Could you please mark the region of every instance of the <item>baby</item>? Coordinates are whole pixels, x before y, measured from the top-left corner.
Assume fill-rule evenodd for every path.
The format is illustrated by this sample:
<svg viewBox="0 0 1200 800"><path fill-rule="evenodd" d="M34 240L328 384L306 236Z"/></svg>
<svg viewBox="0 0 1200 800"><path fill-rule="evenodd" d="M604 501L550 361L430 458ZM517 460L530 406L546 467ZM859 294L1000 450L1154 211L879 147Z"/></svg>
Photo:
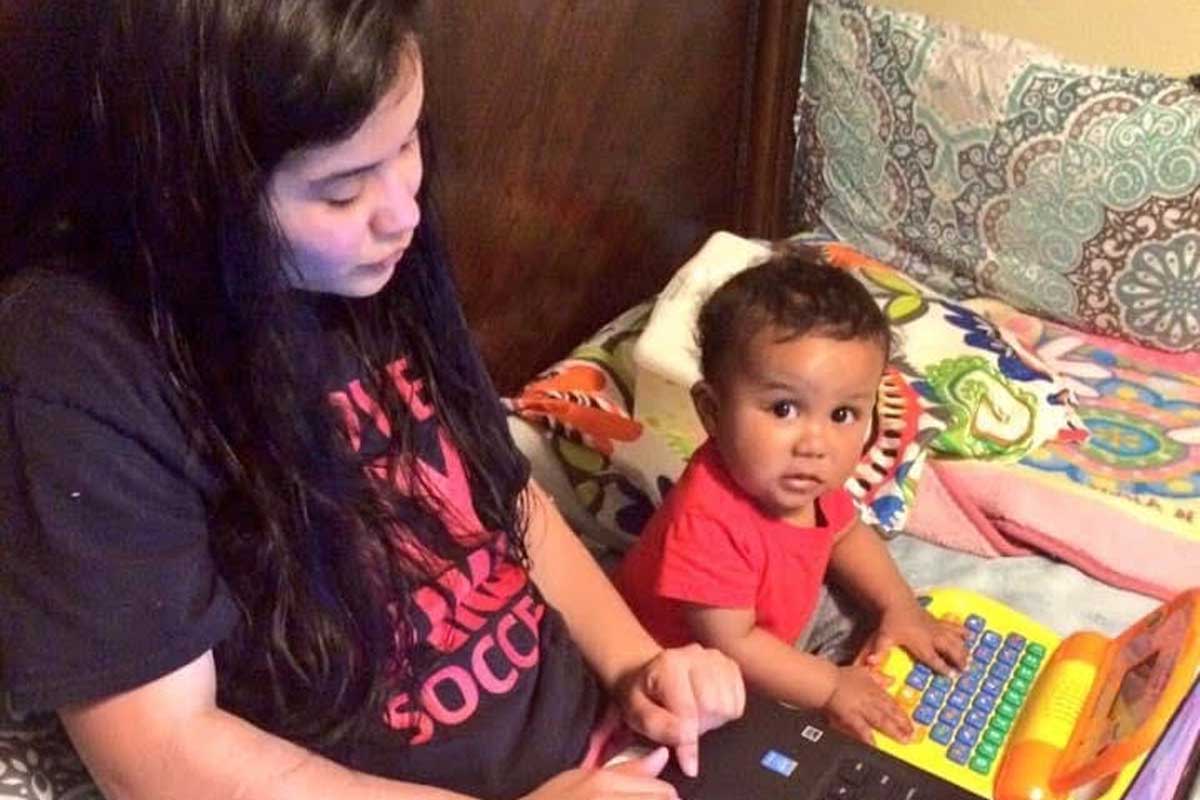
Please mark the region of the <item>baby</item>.
<svg viewBox="0 0 1200 800"><path fill-rule="evenodd" d="M869 742L874 729L904 741L914 729L903 711L885 690L877 666L894 643L942 673L966 667L965 629L933 618L918 603L879 536L859 520L852 498L843 487L870 438L877 390L889 355L891 338L887 321L865 288L844 270L806 261L795 252L780 249L768 262L740 273L716 291L701 308L698 325L702 378L691 394L708 437L618 570L616 583L644 624L667 647L694 641L719 648L738 662L749 684L788 704L822 709L833 722ZM840 666L793 646L810 621L827 573L833 582L878 614L878 627L869 644L866 666Z"/></svg>

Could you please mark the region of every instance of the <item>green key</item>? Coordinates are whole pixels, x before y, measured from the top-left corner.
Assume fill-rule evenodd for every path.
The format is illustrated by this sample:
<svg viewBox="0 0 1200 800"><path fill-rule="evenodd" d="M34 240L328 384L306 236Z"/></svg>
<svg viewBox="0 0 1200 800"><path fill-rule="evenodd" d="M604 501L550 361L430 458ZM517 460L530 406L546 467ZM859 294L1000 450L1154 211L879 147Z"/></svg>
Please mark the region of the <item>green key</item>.
<svg viewBox="0 0 1200 800"><path fill-rule="evenodd" d="M1036 672L1036 667L1020 666L1015 670L1015 676L1019 679L1027 682L1031 682L1035 676Z"/></svg>
<svg viewBox="0 0 1200 800"><path fill-rule="evenodd" d="M1017 693L1023 697L1028 691L1030 685L1028 681L1019 677L1014 677L1009 684L1009 690Z"/></svg>
<svg viewBox="0 0 1200 800"><path fill-rule="evenodd" d="M969 765L970 769L980 774L986 775L990 770L992 764L992 760L976 756L970 760Z"/></svg>
<svg viewBox="0 0 1200 800"><path fill-rule="evenodd" d="M1040 657L1032 655L1031 653L1026 653L1021 659L1020 665L1036 670L1039 665L1041 660Z"/></svg>
<svg viewBox="0 0 1200 800"><path fill-rule="evenodd" d="M1027 645L1026 650L1029 654L1033 655L1040 660L1045 655L1046 651L1044 646L1036 642L1029 642Z"/></svg>
<svg viewBox="0 0 1200 800"><path fill-rule="evenodd" d="M989 726L983 733L984 742L998 747L1003 741L1005 737L1005 731L997 727Z"/></svg>
<svg viewBox="0 0 1200 800"><path fill-rule="evenodd" d="M978 745L975 752L977 756L992 760L998 755L998 746L988 741L981 741ZM985 733L985 739L987 738Z"/></svg>
<svg viewBox="0 0 1200 800"><path fill-rule="evenodd" d="M996 706L996 716L1007 719L1011 723L1017 712L1017 707L1012 704L1002 701Z"/></svg>
<svg viewBox="0 0 1200 800"><path fill-rule="evenodd" d="M990 727L1001 731L1005 733L1009 730L1013 723L1012 717L1005 717L997 713L990 721Z"/></svg>
<svg viewBox="0 0 1200 800"><path fill-rule="evenodd" d="M1020 707L1024 698L1024 694L1013 690L1011 688L1003 694L1003 702L1012 706L1014 710Z"/></svg>

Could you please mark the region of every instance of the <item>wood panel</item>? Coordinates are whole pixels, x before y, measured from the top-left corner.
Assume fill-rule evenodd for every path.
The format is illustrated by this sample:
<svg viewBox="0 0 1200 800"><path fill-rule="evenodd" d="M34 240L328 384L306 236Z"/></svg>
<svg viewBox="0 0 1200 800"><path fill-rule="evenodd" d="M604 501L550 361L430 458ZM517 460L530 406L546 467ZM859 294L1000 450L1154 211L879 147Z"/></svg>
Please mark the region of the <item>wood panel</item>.
<svg viewBox="0 0 1200 800"><path fill-rule="evenodd" d="M781 204L778 177L780 149L786 152L790 121L780 127L779 106L763 115L764 96L780 91L780 73L794 64L803 2L731 0L502 0L435 2L425 47L437 193L468 316L501 391L512 391L614 315L655 292L710 232L721 227L747 233L773 233Z"/></svg>
<svg viewBox="0 0 1200 800"><path fill-rule="evenodd" d="M469 318L500 388L510 392L617 313L656 292L709 233L720 227L755 236L782 233L792 149L791 117L805 0L429 0L431 23L426 45L437 195ZM60 151L79 126L61 121L84 112L79 64L62 56L61 35L80 32L75 16L56 12L66 0L33 4L0 2L0 97L7 112L0 119L0 178L7 189L0 198L0 234L20 227L23 208L56 176L45 154ZM24 38L30 17L53 19L54 36Z"/></svg>

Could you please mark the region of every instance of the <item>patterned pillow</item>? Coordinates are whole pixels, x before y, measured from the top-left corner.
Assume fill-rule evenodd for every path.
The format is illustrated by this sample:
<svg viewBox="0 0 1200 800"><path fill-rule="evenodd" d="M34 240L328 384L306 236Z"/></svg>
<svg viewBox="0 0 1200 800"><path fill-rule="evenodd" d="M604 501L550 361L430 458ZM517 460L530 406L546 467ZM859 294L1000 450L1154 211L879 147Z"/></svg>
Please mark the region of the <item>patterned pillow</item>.
<svg viewBox="0 0 1200 800"><path fill-rule="evenodd" d="M94 785L55 715L18 715L9 708L7 702L0 702L0 797L4 800L103 800L103 796Z"/></svg>
<svg viewBox="0 0 1200 800"><path fill-rule="evenodd" d="M849 245L830 242L817 247L819 259L850 271L864 283L887 316L900 344L891 365L901 371L944 427L927 445L937 458L1016 461L1048 441L1075 441L1086 437L1086 431L1075 410L1075 401L1066 383L1013 337L982 315L931 290L888 265L866 256Z"/></svg>
<svg viewBox="0 0 1200 800"><path fill-rule="evenodd" d="M1069 63L1030 43L850 0L813 0L796 116L797 152L793 182L795 230L826 229L837 237L902 269L952 298L992 296L1016 307L1082 329L1170 351L1200 351L1200 135L1200 96L1185 81L1127 69L1097 68Z"/></svg>

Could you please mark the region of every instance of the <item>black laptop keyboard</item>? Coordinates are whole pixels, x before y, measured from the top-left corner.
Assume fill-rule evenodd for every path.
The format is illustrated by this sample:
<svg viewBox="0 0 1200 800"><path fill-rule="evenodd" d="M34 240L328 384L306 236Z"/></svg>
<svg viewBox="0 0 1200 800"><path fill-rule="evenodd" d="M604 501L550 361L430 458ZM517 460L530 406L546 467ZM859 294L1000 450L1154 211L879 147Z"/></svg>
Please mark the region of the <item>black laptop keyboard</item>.
<svg viewBox="0 0 1200 800"><path fill-rule="evenodd" d="M926 786L916 785L905 779L904 773L913 774L907 770L888 771L872 759L871 763L855 758L843 758L831 776L823 795L823 800L932 800L938 796Z"/></svg>
<svg viewBox="0 0 1200 800"><path fill-rule="evenodd" d="M705 734L701 741L701 773L696 779L682 775L673 759L660 777L670 782L684 800L980 800L976 794L831 728L819 713L788 708L748 691L746 712L743 718Z"/></svg>

